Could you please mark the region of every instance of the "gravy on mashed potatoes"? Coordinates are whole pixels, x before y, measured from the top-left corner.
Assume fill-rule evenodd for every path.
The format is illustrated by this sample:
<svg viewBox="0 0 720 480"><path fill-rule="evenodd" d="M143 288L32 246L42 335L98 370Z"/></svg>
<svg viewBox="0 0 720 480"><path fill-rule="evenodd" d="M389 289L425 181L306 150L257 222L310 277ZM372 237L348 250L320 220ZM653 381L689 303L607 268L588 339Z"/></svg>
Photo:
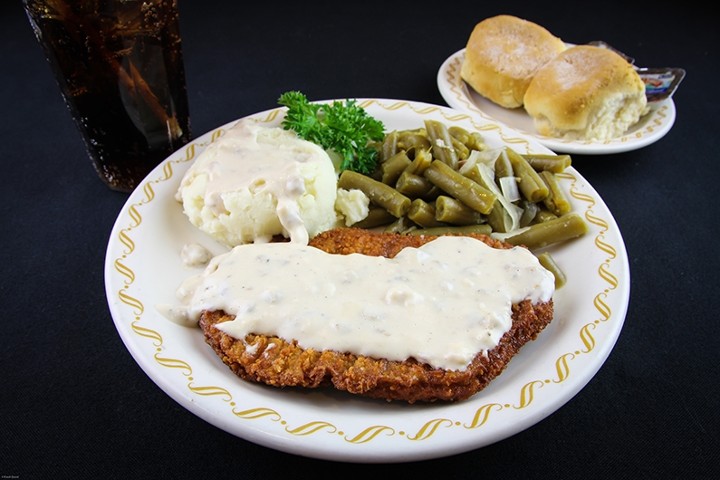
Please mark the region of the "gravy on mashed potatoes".
<svg viewBox="0 0 720 480"><path fill-rule="evenodd" d="M215 239L230 247L242 244L270 242L275 235L281 235L293 242L305 244L316 234L336 226L342 218L336 211L337 187L337 174L332 160L322 147L298 137L294 131L264 126L251 119L243 119L227 130L224 135L209 145L198 157L182 179L176 198L182 203L184 211L192 224ZM365 197L353 200L359 204L353 207L366 213L369 200Z"/></svg>

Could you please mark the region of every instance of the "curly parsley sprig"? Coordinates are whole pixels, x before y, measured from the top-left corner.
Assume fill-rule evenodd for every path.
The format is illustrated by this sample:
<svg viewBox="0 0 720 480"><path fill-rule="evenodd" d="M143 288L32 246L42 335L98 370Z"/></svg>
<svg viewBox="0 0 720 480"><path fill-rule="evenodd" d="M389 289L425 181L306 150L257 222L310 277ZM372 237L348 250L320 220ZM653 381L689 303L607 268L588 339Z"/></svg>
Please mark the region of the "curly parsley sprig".
<svg viewBox="0 0 720 480"><path fill-rule="evenodd" d="M279 96L278 103L289 108L282 123L283 128L293 130L302 138L317 144L331 152L335 152L343 158L338 170L350 170L365 174L371 174L376 169L378 158L378 150L372 145L373 141L379 142L384 139L385 129L384 124L370 115L352 99L341 101L336 100L331 103L311 103L304 94L298 91L288 91Z"/></svg>

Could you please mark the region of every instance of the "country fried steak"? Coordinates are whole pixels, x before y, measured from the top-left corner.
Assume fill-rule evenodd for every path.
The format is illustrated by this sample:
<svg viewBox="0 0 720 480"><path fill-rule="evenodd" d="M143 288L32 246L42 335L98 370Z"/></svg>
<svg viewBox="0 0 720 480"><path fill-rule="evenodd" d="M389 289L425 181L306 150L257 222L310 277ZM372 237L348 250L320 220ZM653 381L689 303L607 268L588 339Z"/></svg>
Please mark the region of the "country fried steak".
<svg viewBox="0 0 720 480"><path fill-rule="evenodd" d="M503 371L522 346L535 339L553 318L553 300L533 305L528 299L512 307L512 327L503 335L497 347L484 353L479 353L465 370L443 370L414 360L396 361L328 350L320 351L300 347L296 341L262 335L248 335L243 339L237 339L213 327L219 323L233 320L234 316L221 311L206 311L202 313L199 324L204 333L206 341L229 368L242 379L278 387L331 388L371 398L404 401L411 404L417 402L456 401L467 399L484 388ZM361 253L367 255L393 257L404 247L418 247L436 238L429 236L376 233L364 229L344 228L327 231L316 236L309 242L312 246L333 254ZM511 248L512 246L484 235L470 235L495 248Z"/></svg>

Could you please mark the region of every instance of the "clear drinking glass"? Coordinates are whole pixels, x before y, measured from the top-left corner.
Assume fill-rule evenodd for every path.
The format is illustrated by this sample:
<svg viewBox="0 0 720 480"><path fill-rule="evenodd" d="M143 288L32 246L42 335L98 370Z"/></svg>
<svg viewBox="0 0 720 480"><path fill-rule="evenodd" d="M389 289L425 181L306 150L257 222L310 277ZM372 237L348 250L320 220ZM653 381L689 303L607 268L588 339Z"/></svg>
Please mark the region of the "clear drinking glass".
<svg viewBox="0 0 720 480"><path fill-rule="evenodd" d="M36 37L51 67L66 103L80 131L98 175L112 189L129 193L159 163L190 140L191 135L177 0L23 0L25 10Z"/></svg>

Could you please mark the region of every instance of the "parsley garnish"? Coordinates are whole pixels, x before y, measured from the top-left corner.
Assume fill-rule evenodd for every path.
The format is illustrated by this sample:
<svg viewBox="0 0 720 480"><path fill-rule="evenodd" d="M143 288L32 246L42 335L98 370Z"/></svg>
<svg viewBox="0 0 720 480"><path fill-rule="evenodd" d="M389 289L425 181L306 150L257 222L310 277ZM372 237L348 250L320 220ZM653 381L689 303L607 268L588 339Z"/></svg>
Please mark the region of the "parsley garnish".
<svg viewBox="0 0 720 480"><path fill-rule="evenodd" d="M311 103L304 94L298 91L289 91L282 94L278 100L279 104L289 108L282 123L283 128L294 131L302 138L317 144L330 152L335 152L343 157L338 170L350 170L369 175L377 168L378 150L372 143L383 140L385 131L384 124L371 116L353 99L342 101L336 100L331 103Z"/></svg>

